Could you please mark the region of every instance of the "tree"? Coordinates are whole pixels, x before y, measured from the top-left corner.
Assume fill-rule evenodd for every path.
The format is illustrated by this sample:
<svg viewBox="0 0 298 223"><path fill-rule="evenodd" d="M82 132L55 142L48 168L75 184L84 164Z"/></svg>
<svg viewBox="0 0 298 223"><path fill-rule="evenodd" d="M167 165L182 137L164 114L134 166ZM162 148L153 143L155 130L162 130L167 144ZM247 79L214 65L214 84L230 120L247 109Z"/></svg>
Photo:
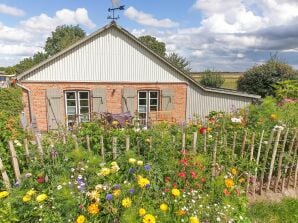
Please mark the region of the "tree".
<svg viewBox="0 0 298 223"><path fill-rule="evenodd" d="M34 66L38 64L48 58L48 55L42 52L39 52L35 54L34 53L33 57L26 58L22 60L16 65L13 67L11 67L7 68L7 73L11 73L14 72L18 74L19 74L27 70L28 70Z"/></svg>
<svg viewBox="0 0 298 223"><path fill-rule="evenodd" d="M189 72L191 71L191 68L189 66L190 62L185 59L187 58L182 57L175 53L170 53L166 58L175 66L179 69L184 71Z"/></svg>
<svg viewBox="0 0 298 223"><path fill-rule="evenodd" d="M54 32L52 32L52 36L47 38L46 43L44 48L46 53L50 56L52 56L57 53L66 48L85 37L86 35L84 31L77 25L78 26L71 26L64 25L62 26L58 26Z"/></svg>
<svg viewBox="0 0 298 223"><path fill-rule="evenodd" d="M271 95L274 96L274 92L275 90L274 85L278 82L286 80L295 78L297 76L297 72L292 67L285 63L281 61L275 56L268 60L265 64L255 66L246 71L242 77L238 80L237 85L237 90L244 91L249 93L261 95L263 97Z"/></svg>
<svg viewBox="0 0 298 223"><path fill-rule="evenodd" d="M138 38L140 41L150 49L159 55L163 57L165 57L166 53L166 50L165 43L159 41L154 37L148 35L146 36L142 36Z"/></svg>
<svg viewBox="0 0 298 223"><path fill-rule="evenodd" d="M202 77L200 81L200 84L204 85L204 86L217 88L221 87L225 80L224 79L218 72L216 72L212 71L208 69L206 70L205 70Z"/></svg>

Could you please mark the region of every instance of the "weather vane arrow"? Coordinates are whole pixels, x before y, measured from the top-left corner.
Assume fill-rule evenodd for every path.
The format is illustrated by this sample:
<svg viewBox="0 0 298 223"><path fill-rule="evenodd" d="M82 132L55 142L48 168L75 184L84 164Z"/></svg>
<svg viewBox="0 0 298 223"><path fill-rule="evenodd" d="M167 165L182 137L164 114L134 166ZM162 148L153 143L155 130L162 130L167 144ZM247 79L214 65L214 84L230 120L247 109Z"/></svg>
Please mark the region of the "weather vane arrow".
<svg viewBox="0 0 298 223"><path fill-rule="evenodd" d="M120 18L119 15L115 16L115 11L119 10L120 11L124 10L125 9L125 5L121 5L119 4L119 0L110 0L112 1L112 5L113 7L108 9L108 12L112 12L112 15L110 15L106 18L109 19L113 21L118 20Z"/></svg>

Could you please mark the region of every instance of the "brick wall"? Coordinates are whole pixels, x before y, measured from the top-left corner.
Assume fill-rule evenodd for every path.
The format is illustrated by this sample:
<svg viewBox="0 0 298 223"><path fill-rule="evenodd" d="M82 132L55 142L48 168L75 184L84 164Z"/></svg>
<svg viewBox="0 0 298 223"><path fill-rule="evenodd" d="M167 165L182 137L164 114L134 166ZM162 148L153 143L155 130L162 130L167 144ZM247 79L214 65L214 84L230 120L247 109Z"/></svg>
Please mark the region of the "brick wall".
<svg viewBox="0 0 298 223"><path fill-rule="evenodd" d="M174 102L173 117L178 121L184 121L186 117L187 86L187 83L164 83L154 84L150 83L146 84L124 83L115 84L105 83L49 83L36 83L25 82L21 84L23 85L31 90L32 94L32 109L35 116L36 116L38 128L42 131L47 131L47 118L46 95L46 89L51 88L58 88L64 91L67 90L87 90L91 91L98 88L105 88L107 91L106 99L107 101L107 111L113 113L122 113L122 88L133 88L137 90L157 90L161 91L164 89L172 89L174 92L174 96L173 98ZM29 113L27 94L24 90L23 95L26 115L29 119ZM65 103L62 107L63 111L63 114L65 114ZM137 106L137 98L135 102ZM64 96L63 99L64 102Z"/></svg>

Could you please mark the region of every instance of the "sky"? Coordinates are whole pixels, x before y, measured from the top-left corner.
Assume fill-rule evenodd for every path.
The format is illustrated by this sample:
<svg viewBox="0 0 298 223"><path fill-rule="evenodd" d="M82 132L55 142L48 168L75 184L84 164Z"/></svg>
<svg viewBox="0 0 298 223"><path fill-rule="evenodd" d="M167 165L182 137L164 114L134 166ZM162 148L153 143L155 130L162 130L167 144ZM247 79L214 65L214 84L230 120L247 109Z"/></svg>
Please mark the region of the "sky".
<svg viewBox="0 0 298 223"><path fill-rule="evenodd" d="M43 47L46 39L57 26L65 24L70 25L79 25L88 35L110 22L107 18L109 14L107 10L113 4L125 5L125 10L118 13L121 18L116 22L136 36L151 35L166 43L167 53L175 52L189 60L192 71L202 71L209 69L220 71L244 71L255 65L266 62L271 56L277 54L280 59L298 69L298 0L168 0L50 0L0 0L0 67L13 65L39 51L43 51Z"/></svg>

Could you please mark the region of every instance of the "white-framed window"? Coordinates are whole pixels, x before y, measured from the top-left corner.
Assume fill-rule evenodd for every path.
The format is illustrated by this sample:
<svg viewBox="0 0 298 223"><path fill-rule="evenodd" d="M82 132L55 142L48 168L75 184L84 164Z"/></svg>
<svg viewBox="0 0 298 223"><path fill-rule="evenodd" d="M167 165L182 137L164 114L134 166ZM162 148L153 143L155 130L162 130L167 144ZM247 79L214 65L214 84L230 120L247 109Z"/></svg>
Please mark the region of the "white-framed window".
<svg viewBox="0 0 298 223"><path fill-rule="evenodd" d="M138 110L140 122L141 125L146 126L148 125L149 112L154 111L158 111L159 109L159 91L153 90L141 90L143 91L138 91Z"/></svg>
<svg viewBox="0 0 298 223"><path fill-rule="evenodd" d="M89 91L65 91L65 96L66 116L67 127L72 127L75 123L88 122L90 119L90 102Z"/></svg>

